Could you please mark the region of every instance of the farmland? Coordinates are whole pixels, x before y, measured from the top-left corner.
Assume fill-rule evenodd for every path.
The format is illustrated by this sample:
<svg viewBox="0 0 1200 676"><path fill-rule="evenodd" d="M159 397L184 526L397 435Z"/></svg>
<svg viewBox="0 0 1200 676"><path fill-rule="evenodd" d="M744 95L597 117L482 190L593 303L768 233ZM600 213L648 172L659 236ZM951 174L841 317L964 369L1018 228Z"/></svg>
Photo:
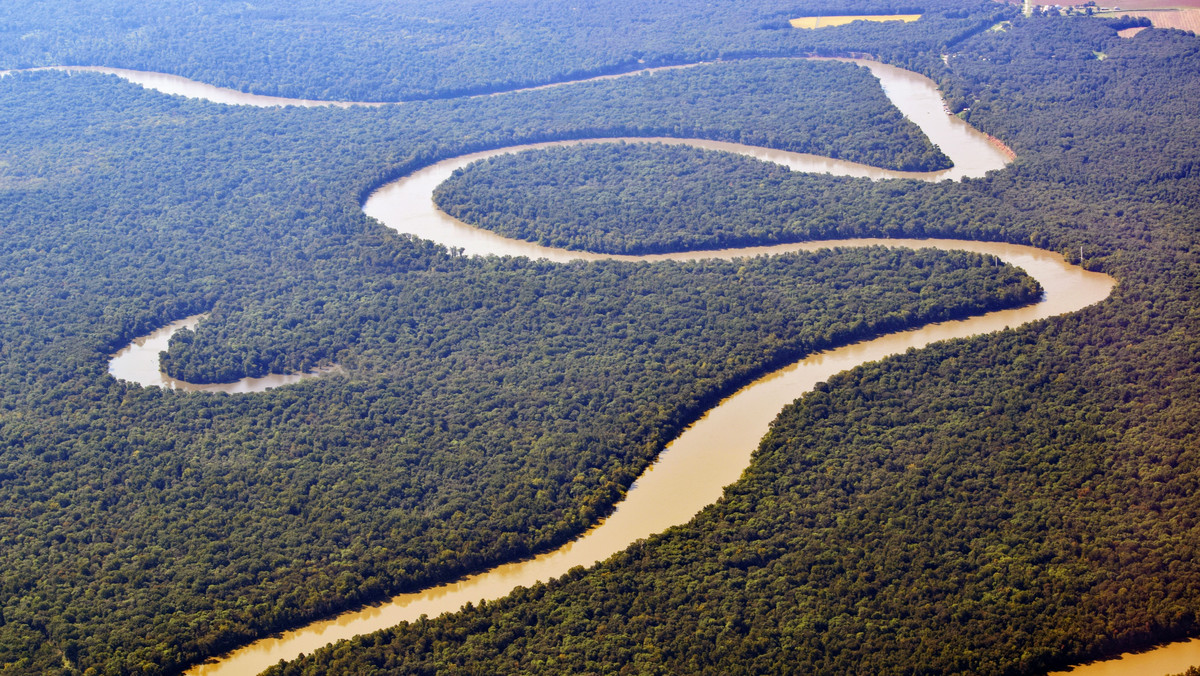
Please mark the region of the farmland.
<svg viewBox="0 0 1200 676"><path fill-rule="evenodd" d="M1155 28L1173 28L1191 32L1195 34L1200 34L1200 8L1183 8L1179 9L1153 9L1147 10L1110 12L1097 14L1097 16L1114 18L1121 16L1144 17L1150 19Z"/></svg>

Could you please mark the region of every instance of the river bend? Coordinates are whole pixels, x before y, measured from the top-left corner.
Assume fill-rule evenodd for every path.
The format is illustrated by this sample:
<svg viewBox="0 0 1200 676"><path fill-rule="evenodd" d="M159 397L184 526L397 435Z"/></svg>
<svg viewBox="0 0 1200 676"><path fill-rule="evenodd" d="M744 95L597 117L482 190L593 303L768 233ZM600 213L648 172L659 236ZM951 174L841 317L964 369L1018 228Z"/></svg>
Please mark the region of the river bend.
<svg viewBox="0 0 1200 676"><path fill-rule="evenodd" d="M957 321L939 323L815 354L759 379L718 404L671 442L647 471L637 479L609 517L577 539L536 558L506 564L456 582L392 598L387 604L353 611L260 641L220 658L218 662L197 666L187 673L197 676L254 674L282 660L290 660L332 642L429 616L456 611L465 603L502 598L513 589L560 576L575 566L589 566L618 552L633 542L690 520L700 510L720 498L725 486L737 480L749 463L754 450L781 408L840 371L941 340L974 336L1079 309L1106 298L1114 285L1112 278L1067 264L1059 255L1030 247L951 240L861 240L810 243L773 248L777 251L805 250L828 246L867 246L879 244L912 247L933 247L992 253L1023 269L1043 285L1046 295L1038 304Z"/></svg>
<svg viewBox="0 0 1200 676"><path fill-rule="evenodd" d="M560 250L508 239L467 226L434 207L432 190L457 169L483 157L552 144L513 147L448 159L380 188L364 203L364 211L395 230L436 241L474 255L520 255L559 261L608 258L645 260L731 258L840 246L931 247L989 253L1025 270L1042 284L1046 294L1038 304L958 321L935 324L816 354L764 376L724 400L685 430L636 481L611 515L579 538L531 560L508 563L460 581L396 597L386 604L350 612L254 643L186 672L198 676L257 673L283 659L292 659L334 641L392 626L402 621L456 611L465 603L502 597L514 588L553 578L578 565L589 566L625 548L630 543L691 519L700 509L720 498L724 487L737 479L750 461L751 454L779 410L839 371L937 341L978 335L1080 309L1108 297L1115 283L1110 277L1071 266L1061 256L1030 247L956 240L895 240L861 239L635 257ZM782 164L794 170L873 178L962 179L1002 168L1012 157L1011 151L946 111L935 83L918 74L868 60L850 60L870 68L893 103L954 161L950 170L926 173L898 172L816 156L695 139L624 139L686 144L707 149L734 152ZM159 372L157 355L175 330L196 325L201 315L178 321L136 341L112 358L110 373L138 383L191 391L257 392L318 374L276 376L215 385L195 385L171 379ZM353 106L386 104L297 100L248 94L162 74L106 68L71 67L114 74L151 89L234 105ZM616 139L586 139L564 143L612 142ZM592 79L605 79L648 72L639 71ZM1104 669L1105 662L1081 670Z"/></svg>

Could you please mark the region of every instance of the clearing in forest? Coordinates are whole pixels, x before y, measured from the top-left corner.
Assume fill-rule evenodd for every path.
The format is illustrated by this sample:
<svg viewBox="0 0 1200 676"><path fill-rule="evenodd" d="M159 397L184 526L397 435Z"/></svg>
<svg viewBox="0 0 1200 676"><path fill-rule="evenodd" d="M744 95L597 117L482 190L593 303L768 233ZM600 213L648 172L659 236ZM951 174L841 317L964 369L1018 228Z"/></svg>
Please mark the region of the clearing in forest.
<svg viewBox="0 0 1200 676"><path fill-rule="evenodd" d="M912 22L917 20L923 15L919 14L898 14L894 15L851 15L829 16L802 17L789 20L793 28L810 29L845 25L857 21L872 21L876 22L897 21Z"/></svg>

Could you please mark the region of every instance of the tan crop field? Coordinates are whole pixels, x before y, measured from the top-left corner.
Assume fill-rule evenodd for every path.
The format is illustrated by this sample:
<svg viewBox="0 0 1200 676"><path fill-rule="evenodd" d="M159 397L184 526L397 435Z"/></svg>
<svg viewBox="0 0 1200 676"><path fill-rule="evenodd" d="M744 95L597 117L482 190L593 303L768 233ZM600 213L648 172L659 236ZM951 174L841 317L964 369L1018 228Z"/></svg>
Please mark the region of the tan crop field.
<svg viewBox="0 0 1200 676"><path fill-rule="evenodd" d="M917 20L923 15L917 14L907 14L903 15L850 15L791 18L790 22L793 27L803 29L811 29L845 25L857 21L871 21L876 22L897 21L912 22Z"/></svg>
<svg viewBox="0 0 1200 676"><path fill-rule="evenodd" d="M1194 8L1186 9L1148 10L1120 10L1115 12L1097 13L1096 16L1109 17L1129 16L1149 18L1155 28L1175 28L1191 32L1195 34L1200 34L1200 9Z"/></svg>
<svg viewBox="0 0 1200 676"><path fill-rule="evenodd" d="M1116 6L1124 13L1129 10L1183 9L1187 8L1200 9L1200 0L1111 0L1107 2L1097 2L1098 5L1107 7Z"/></svg>
<svg viewBox="0 0 1200 676"><path fill-rule="evenodd" d="M1098 8L1117 8L1113 13L1100 13L1106 16L1128 14L1145 10L1200 9L1200 0L1097 0ZM1081 8L1083 0L1074 0L1065 4L1060 0L1038 0L1032 5L1040 7L1059 5L1068 5L1077 8Z"/></svg>

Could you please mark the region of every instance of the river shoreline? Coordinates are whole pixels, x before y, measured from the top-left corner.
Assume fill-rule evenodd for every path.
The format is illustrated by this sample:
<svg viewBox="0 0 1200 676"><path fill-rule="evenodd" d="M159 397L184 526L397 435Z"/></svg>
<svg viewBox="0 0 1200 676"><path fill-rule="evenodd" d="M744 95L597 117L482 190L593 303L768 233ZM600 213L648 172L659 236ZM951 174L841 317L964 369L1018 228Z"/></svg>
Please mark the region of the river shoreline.
<svg viewBox="0 0 1200 676"><path fill-rule="evenodd" d="M192 383L173 378L162 372L159 361L159 353L167 350L171 336L178 331L185 329L194 330L198 324L208 314L197 314L173 322L150 333L137 338L110 358L108 371L113 377L143 386L190 392L204 392L234 394L245 394L256 393L326 375L338 370L337 366L322 367L303 374L269 374L261 377L245 378L229 383Z"/></svg>

